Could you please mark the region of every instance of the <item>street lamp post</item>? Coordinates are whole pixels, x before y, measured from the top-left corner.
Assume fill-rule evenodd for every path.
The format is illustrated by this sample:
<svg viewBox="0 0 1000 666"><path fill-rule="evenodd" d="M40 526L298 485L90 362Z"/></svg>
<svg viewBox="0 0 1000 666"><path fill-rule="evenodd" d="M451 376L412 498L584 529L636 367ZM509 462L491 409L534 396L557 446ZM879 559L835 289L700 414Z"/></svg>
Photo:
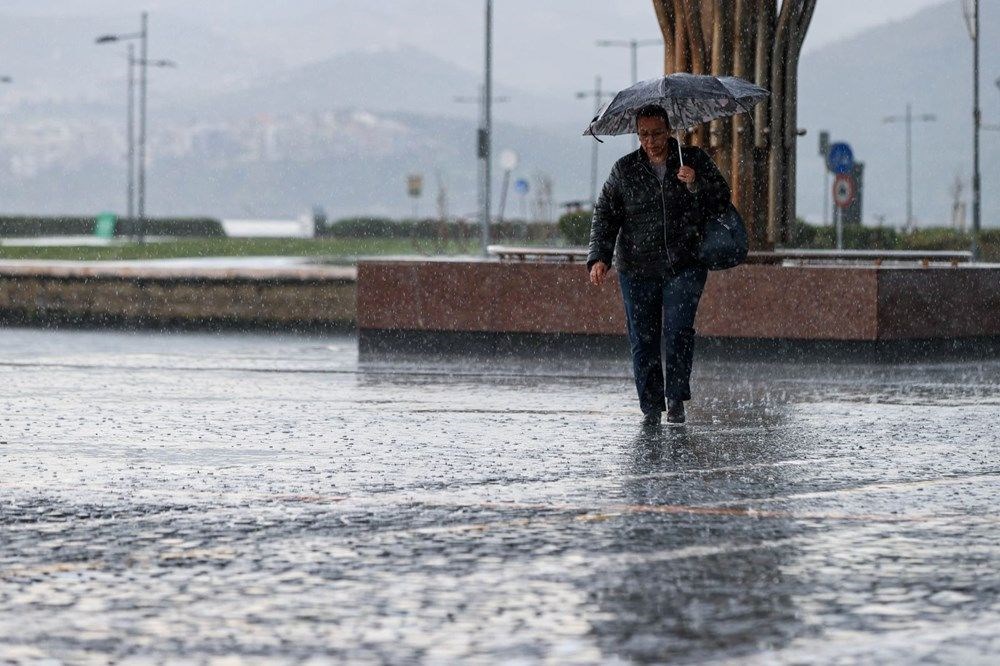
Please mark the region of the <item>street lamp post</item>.
<svg viewBox="0 0 1000 666"><path fill-rule="evenodd" d="M491 151L492 91L492 0L486 0L485 13L485 51L484 74L483 103L483 126L481 138L480 154L482 173L481 228L482 247L481 252L484 257L488 255L488 245L490 241L491 174Z"/></svg>
<svg viewBox="0 0 1000 666"><path fill-rule="evenodd" d="M912 122L932 122L936 120L936 116L932 114L922 114L918 116L913 116L911 103L907 103L905 116L890 116L883 119L884 123L904 122L906 129L906 174L907 178L906 217L906 228L912 231L914 224L912 201L913 196L912 181Z"/></svg>
<svg viewBox="0 0 1000 666"><path fill-rule="evenodd" d="M134 227L135 169L134 112L135 87L134 82L134 69L136 62L134 45L129 43L127 49L127 167L128 171L127 180L127 219L129 223L129 233L137 235L138 229Z"/></svg>
<svg viewBox="0 0 1000 666"><path fill-rule="evenodd" d="M148 17L146 12L141 12L140 48L140 99L139 106L140 110L138 144L138 159L139 163L138 176L138 196L137 201L138 223L138 242L143 244L145 232L145 188L147 104Z"/></svg>
<svg viewBox="0 0 1000 666"><path fill-rule="evenodd" d="M128 208L131 212L131 203L133 198L132 175L134 168L132 114L134 92L132 92L133 84L133 67L138 63L140 72L139 93L138 165L137 202L138 231L137 236L138 242L143 243L145 230L146 172L147 104L147 67L176 67L174 62L166 60L148 60L148 12L141 12L141 30L136 33L114 34L102 35L95 40L97 44L102 44L133 40L140 40L140 54L138 59L134 59L134 50L129 46L129 118L128 123L129 163L129 203Z"/></svg>
<svg viewBox="0 0 1000 666"><path fill-rule="evenodd" d="M977 262L980 257L979 237L981 225L981 184L980 161L980 132L981 120L979 74L980 64L980 52L979 31L980 27L979 12L979 0L975 0L973 7L973 38L974 62L973 66L974 94L973 122L974 126L974 162L972 188L973 192L972 239L971 243L972 261Z"/></svg>
<svg viewBox="0 0 1000 666"><path fill-rule="evenodd" d="M632 85L636 84L638 80L637 49L644 46L662 45L662 39L630 39L628 40L598 40L595 44L599 47L626 47L630 49L631 77L631 81ZM633 148L637 147L638 143L637 137L633 137Z"/></svg>
<svg viewBox="0 0 1000 666"><path fill-rule="evenodd" d="M474 103L478 105L479 116L477 134L477 158L480 162L477 181L477 197L480 213L480 222L482 226L483 203L486 196L486 187L483 166L481 162L484 158L486 147L485 135L486 115L486 105L485 86L480 86L479 94L475 97L467 96L454 96L454 101L460 103ZM508 96L495 96L490 99L491 103L501 103L509 101ZM483 245L483 254L487 253Z"/></svg>
<svg viewBox="0 0 1000 666"><path fill-rule="evenodd" d="M980 257L979 236L981 224L981 194L980 149L981 113L980 104L980 52L979 33L980 29L979 10L979 0L964 0L962 8L968 31L973 44L973 134L972 215L972 230L971 249L973 261L978 261Z"/></svg>

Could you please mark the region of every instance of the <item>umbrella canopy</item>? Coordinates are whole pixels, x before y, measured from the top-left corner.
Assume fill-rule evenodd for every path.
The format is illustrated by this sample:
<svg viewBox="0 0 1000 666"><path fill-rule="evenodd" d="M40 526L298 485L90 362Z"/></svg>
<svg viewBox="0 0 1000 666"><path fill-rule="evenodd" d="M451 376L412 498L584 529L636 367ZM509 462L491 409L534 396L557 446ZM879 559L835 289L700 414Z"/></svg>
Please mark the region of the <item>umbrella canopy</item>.
<svg viewBox="0 0 1000 666"><path fill-rule="evenodd" d="M652 104L662 107L667 113L671 128L675 132L692 128L701 123L750 111L753 105L766 99L770 94L767 90L736 77L720 77L682 73L677 73L640 82L619 92L598 114L591 122L583 135L621 135L636 132L635 117L636 111L644 106Z"/></svg>

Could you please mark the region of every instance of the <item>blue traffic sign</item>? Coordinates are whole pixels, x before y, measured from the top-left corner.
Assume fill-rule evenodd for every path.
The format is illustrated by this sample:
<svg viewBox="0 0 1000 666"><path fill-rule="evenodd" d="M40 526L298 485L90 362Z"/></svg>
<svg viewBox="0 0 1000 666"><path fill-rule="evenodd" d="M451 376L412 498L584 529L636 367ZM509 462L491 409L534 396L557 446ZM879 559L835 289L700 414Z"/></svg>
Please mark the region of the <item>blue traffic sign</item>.
<svg viewBox="0 0 1000 666"><path fill-rule="evenodd" d="M522 178L515 181L515 191L519 194L524 195L528 193L529 189L529 182L525 179Z"/></svg>
<svg viewBox="0 0 1000 666"><path fill-rule="evenodd" d="M830 145L829 151L827 155L827 167L829 171L838 174L848 174L854 169L854 160L852 150L848 144L843 142L837 142Z"/></svg>

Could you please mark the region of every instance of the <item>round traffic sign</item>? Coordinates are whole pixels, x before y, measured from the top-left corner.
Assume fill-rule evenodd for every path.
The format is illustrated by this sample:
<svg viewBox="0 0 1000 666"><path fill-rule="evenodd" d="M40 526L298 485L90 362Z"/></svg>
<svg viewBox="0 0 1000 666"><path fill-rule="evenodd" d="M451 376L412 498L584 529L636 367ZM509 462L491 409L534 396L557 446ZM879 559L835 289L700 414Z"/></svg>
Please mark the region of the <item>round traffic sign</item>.
<svg viewBox="0 0 1000 666"><path fill-rule="evenodd" d="M515 189L518 194L524 195L528 193L530 188L529 183L526 179L521 178L515 181Z"/></svg>
<svg viewBox="0 0 1000 666"><path fill-rule="evenodd" d="M849 144L842 142L837 142L830 145L829 151L827 154L827 166L828 170L836 174L847 174L851 172L854 166L854 161L853 152Z"/></svg>
<svg viewBox="0 0 1000 666"><path fill-rule="evenodd" d="M844 208L848 207L854 202L857 192L857 188L854 178L848 174L839 174L834 178L833 190L832 194L835 205L840 208Z"/></svg>

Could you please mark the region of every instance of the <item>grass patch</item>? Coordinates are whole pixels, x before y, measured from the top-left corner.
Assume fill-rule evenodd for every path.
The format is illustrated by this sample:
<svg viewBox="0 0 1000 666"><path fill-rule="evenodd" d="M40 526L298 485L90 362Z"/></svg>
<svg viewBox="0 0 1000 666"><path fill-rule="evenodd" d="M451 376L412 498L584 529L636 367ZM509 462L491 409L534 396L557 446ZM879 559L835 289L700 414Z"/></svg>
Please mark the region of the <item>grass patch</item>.
<svg viewBox="0 0 1000 666"><path fill-rule="evenodd" d="M47 247L25 246L0 246L0 259L74 260L79 261L167 259L173 258L283 256L324 258L334 263L347 263L360 256L398 255L452 255L478 252L478 243L449 242L443 245L434 241L384 238L254 239L203 238L150 243L92 247L88 246L59 246Z"/></svg>

